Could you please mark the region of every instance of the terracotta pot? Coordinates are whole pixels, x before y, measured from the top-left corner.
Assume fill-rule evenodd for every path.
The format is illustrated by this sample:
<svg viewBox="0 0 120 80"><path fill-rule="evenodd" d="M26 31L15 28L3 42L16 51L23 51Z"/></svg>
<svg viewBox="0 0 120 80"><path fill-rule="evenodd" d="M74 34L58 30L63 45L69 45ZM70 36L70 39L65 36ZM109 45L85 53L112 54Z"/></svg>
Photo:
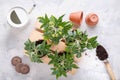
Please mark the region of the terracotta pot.
<svg viewBox="0 0 120 80"><path fill-rule="evenodd" d="M44 39L43 35L44 34L39 31L35 30L33 30L30 35L29 38L32 42L40 40L43 40Z"/></svg>
<svg viewBox="0 0 120 80"><path fill-rule="evenodd" d="M87 25L91 27L95 26L98 22L99 20L98 16L96 14L92 13L91 13L87 15L85 20Z"/></svg>
<svg viewBox="0 0 120 80"><path fill-rule="evenodd" d="M71 22L72 22L76 25L74 26L80 26L83 18L83 12L81 11L77 12L75 12L71 13L69 18Z"/></svg>
<svg viewBox="0 0 120 80"><path fill-rule="evenodd" d="M65 50L66 46L64 42L60 41L59 43L55 45L54 43L51 47L52 52L53 51L57 51L58 53L66 51Z"/></svg>
<svg viewBox="0 0 120 80"><path fill-rule="evenodd" d="M40 29L41 24L38 19L35 23L35 29L40 32L43 33L44 31L41 27Z"/></svg>

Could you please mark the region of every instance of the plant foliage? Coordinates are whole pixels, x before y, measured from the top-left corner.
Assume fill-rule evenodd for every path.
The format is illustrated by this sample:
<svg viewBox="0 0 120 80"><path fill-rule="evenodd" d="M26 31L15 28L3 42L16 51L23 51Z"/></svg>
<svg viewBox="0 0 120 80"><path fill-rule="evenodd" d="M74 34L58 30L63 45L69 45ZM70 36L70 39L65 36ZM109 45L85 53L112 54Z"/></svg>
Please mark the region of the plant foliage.
<svg viewBox="0 0 120 80"><path fill-rule="evenodd" d="M50 64L54 65L53 66L53 68L51 68L53 76L55 74L57 79L62 76L67 76L67 72L72 70L74 68L78 68L74 61L74 54L75 56L75 53L77 58L81 57L81 55L85 50L90 49L96 48L98 44L97 40L97 36L91 37L89 38L86 32L85 32L78 30L72 31L72 28L73 24L71 22L67 21L63 21L63 19L64 15L63 15L58 18L54 17L53 15L49 17L46 15L42 17L40 17L38 18L40 23L42 23L43 24L39 27L42 28L43 28L44 32L43 37L44 35L44 40L43 42L36 45L36 42L32 42L28 39L25 43L25 46L26 54L28 54L32 62L42 63L41 57L48 56L50 59L49 65ZM56 51L54 52L50 50L51 45L54 44L58 44L61 39L65 39L65 43L67 47L66 48L64 52L60 53L59 53ZM47 44L47 41L51 41L51 44Z"/></svg>

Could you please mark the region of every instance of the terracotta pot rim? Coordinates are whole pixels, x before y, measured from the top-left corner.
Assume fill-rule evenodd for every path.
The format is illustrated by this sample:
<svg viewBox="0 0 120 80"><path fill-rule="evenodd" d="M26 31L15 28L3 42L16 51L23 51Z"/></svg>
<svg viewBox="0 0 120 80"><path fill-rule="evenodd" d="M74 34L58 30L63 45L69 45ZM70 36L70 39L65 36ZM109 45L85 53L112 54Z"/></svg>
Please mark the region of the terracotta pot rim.
<svg viewBox="0 0 120 80"><path fill-rule="evenodd" d="M80 22L80 26L83 19L83 11L81 11Z"/></svg>

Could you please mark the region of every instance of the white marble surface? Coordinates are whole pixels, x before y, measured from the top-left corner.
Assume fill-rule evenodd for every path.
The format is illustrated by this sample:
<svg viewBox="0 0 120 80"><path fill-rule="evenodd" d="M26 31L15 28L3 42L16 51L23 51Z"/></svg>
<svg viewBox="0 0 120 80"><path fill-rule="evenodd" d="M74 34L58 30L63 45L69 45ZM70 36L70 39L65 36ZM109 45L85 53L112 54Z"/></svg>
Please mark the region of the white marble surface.
<svg viewBox="0 0 120 80"><path fill-rule="evenodd" d="M64 19L67 20L69 19L69 14L72 12L81 10L84 11L84 18L87 14L91 12L97 13L100 19L98 25L94 28L92 29L88 27L85 23L84 19L83 20L81 27L82 30L87 30L89 36L93 36L97 34L99 43L101 43L107 50L109 54L109 61L114 72L117 80L120 80L120 30L120 1L118 0L33 0L35 1L29 0L0 0L0 80L56 80L54 76L51 75L50 67L46 64L39 64L30 62L29 58L25 56L23 51L24 49L24 43L27 39L29 35L29 33L33 30L35 21L38 16L43 15L46 13L49 15L54 14L52 15L59 16L63 14L66 14ZM96 58L95 54L95 50L91 50L93 51L87 51L88 55L89 56L85 56L79 63L80 68L74 76L71 76L69 73L67 78L62 77L60 80L110 80L105 68L104 64ZM18 29L14 29L9 27L6 22L6 17L9 10L11 8L15 6L21 6L25 8L28 12L31 7L34 1L37 5L37 6L34 10L29 16L30 20L28 26L27 24L24 28ZM30 73L26 75L22 75L16 72L15 71L14 67L11 65L10 61L12 57L17 55L21 57L22 57L24 63L25 63L29 64L31 69Z"/></svg>

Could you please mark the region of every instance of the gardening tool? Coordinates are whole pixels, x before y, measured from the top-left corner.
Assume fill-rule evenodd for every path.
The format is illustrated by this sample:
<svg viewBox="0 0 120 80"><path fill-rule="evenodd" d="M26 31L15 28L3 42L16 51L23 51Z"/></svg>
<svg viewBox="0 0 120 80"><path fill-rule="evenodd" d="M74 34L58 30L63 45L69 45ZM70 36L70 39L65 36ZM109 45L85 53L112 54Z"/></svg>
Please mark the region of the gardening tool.
<svg viewBox="0 0 120 80"><path fill-rule="evenodd" d="M111 80L116 80L115 76L111 67L108 60L107 61L108 55L108 54L104 47L100 45L98 47L97 45L96 54L97 52L96 56L101 60L104 62L106 68Z"/></svg>

